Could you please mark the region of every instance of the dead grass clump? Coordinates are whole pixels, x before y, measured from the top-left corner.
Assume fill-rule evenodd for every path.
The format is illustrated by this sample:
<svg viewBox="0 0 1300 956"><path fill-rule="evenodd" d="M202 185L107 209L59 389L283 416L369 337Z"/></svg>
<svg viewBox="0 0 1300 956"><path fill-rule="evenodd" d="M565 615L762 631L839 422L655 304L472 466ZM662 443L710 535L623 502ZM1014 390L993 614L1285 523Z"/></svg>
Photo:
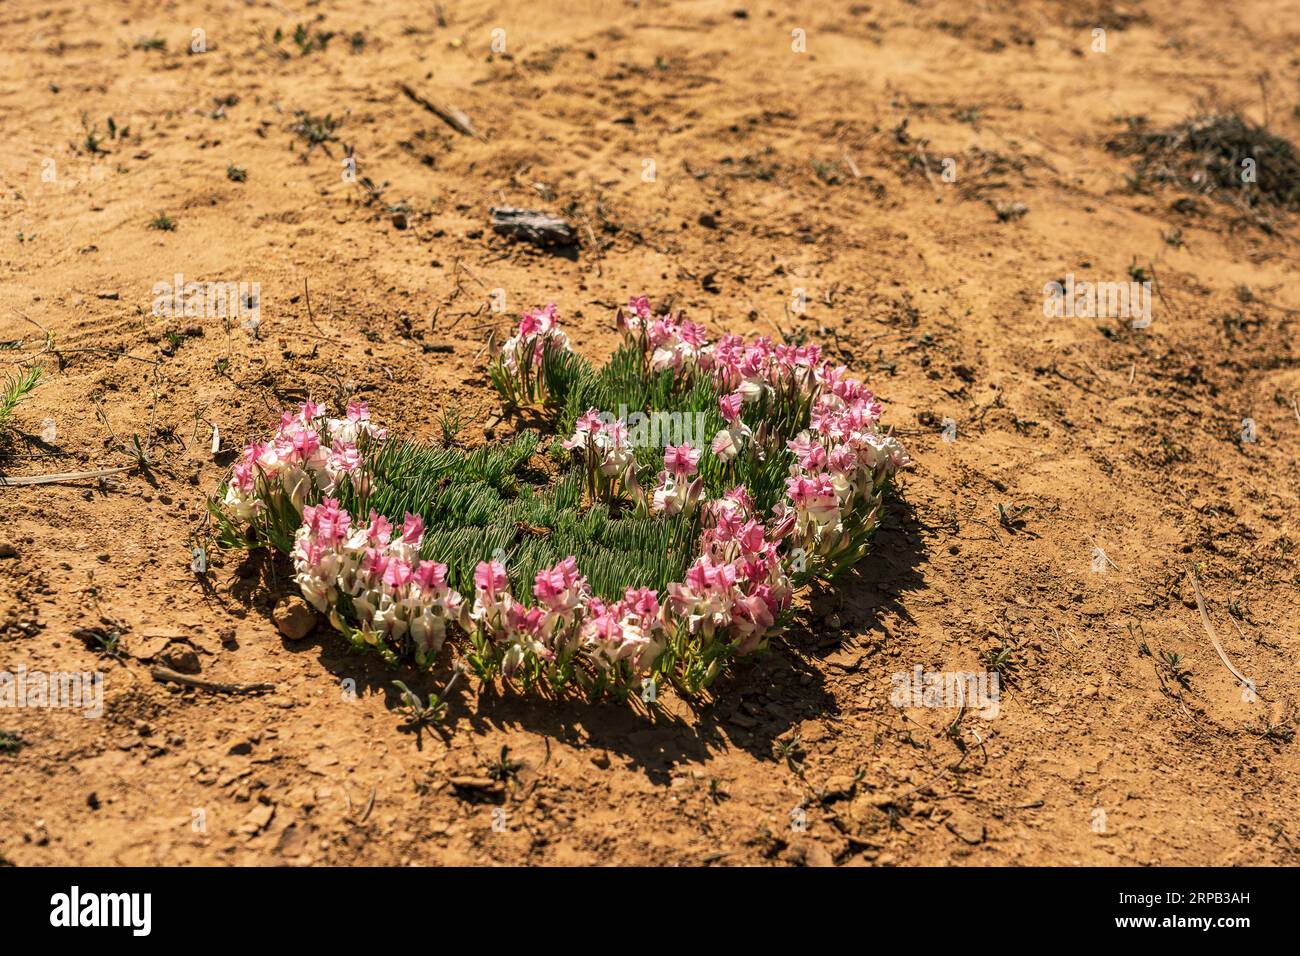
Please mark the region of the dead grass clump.
<svg viewBox="0 0 1300 956"><path fill-rule="evenodd" d="M1291 143L1236 113L1212 112L1198 115L1163 129L1151 129L1145 117L1127 117L1125 130L1110 140L1108 147L1119 154L1136 157L1133 173L1127 178L1134 191L1145 191L1152 184L1173 184L1182 190L1214 198L1237 208L1247 219L1271 231L1273 210L1294 211L1300 208L1300 161Z"/></svg>

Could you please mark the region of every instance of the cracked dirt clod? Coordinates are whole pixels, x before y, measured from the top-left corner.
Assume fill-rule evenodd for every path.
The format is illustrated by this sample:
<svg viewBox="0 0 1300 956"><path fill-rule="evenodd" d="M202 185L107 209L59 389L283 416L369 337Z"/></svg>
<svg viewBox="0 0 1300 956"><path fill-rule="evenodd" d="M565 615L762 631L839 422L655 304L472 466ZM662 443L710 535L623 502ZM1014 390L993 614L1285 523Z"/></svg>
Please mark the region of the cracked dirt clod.
<svg viewBox="0 0 1300 956"><path fill-rule="evenodd" d="M290 596L281 600L276 606L272 615L273 620L280 633L289 640L296 641L305 638L314 628L318 619L315 611L303 598L296 596Z"/></svg>

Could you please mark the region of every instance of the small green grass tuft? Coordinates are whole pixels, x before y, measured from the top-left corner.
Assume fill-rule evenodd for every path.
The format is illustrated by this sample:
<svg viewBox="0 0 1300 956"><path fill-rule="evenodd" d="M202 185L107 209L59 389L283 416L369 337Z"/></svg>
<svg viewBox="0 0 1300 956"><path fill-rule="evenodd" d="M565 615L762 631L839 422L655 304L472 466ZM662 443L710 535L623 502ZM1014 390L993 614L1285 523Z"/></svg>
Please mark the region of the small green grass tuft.
<svg viewBox="0 0 1300 956"><path fill-rule="evenodd" d="M26 371L6 375L0 387L0 432L10 427L12 417L18 405L22 403L39 384L43 371L41 366L37 365Z"/></svg>

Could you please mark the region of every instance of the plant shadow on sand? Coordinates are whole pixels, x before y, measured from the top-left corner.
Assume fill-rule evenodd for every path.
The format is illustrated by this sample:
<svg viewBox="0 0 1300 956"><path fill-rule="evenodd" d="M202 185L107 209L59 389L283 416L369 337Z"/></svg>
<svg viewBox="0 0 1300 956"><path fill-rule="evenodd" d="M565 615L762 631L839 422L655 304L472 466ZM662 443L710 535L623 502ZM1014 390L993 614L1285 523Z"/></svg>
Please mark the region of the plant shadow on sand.
<svg viewBox="0 0 1300 956"><path fill-rule="evenodd" d="M704 761L712 753L739 748L758 758L777 759L777 741L805 720L839 715L839 704L827 688L824 659L856 647L866 652L884 639L880 620L889 613L909 617L901 602L904 594L920 588L924 546L911 504L896 494L887 502L884 520L865 559L832 583L813 586L786 632L772 641L764 653L734 662L713 684L709 696L692 703L666 690L656 706L607 700L592 704L579 696L550 700L499 686L485 687L461 676L446 696L447 710L443 721L420 728L405 727L416 746L456 746L458 735L523 732L618 757L657 783L666 783L678 765ZM429 672L406 666L390 667L376 657L357 651L323 623L306 639L294 642L282 638L283 648L294 654L316 652L321 666L342 686L348 680L358 696L380 693L396 720L405 716L403 693L393 684L400 679L424 701L443 692L454 674L453 657L445 652ZM283 557L254 552L246 557L232 594L251 614L269 619L276 598L293 592L289 563Z"/></svg>

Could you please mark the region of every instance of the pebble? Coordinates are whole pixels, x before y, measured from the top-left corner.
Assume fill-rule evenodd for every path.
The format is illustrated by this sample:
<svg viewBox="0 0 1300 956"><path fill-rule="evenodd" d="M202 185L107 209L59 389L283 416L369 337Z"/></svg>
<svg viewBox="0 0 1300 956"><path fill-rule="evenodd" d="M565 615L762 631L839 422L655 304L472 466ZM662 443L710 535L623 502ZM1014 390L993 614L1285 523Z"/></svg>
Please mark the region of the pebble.
<svg viewBox="0 0 1300 956"><path fill-rule="evenodd" d="M131 639L128 643L127 650L129 654L139 660L147 660L158 658L171 643L167 637L163 636L150 637L142 636L140 640Z"/></svg>
<svg viewBox="0 0 1300 956"><path fill-rule="evenodd" d="M826 848L815 842L807 841L792 846L785 854L787 861L795 865L810 867L835 867L834 859Z"/></svg>
<svg viewBox="0 0 1300 956"><path fill-rule="evenodd" d="M274 816L275 806L268 804L258 804L245 817L239 828L243 832L251 835L259 832L269 824Z"/></svg>
<svg viewBox="0 0 1300 956"><path fill-rule="evenodd" d="M187 645L178 643L171 643L156 657L161 663L175 671L185 674L197 674L202 670L196 651Z"/></svg>
<svg viewBox="0 0 1300 956"><path fill-rule="evenodd" d="M315 610L301 597L292 596L279 601L272 613L272 619L283 636L290 640L300 640L308 635L315 627L317 619Z"/></svg>

